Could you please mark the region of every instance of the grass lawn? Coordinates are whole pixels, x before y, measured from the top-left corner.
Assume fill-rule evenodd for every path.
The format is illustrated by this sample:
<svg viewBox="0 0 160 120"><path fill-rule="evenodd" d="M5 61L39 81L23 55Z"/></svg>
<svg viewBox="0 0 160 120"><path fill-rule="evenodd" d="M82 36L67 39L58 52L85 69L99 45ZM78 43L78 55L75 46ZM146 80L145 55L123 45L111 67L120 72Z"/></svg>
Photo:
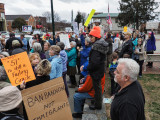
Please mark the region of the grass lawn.
<svg viewBox="0 0 160 120"><path fill-rule="evenodd" d="M147 74L149 75L143 75L143 77L142 78L138 78L139 81L143 89L143 90L145 97L146 102L145 105L145 112L146 120L160 120L160 75L153 75ZM108 98L110 97L110 81L108 73L107 75L105 89L105 97ZM106 109L108 120L111 120L110 115L110 104L106 104Z"/></svg>

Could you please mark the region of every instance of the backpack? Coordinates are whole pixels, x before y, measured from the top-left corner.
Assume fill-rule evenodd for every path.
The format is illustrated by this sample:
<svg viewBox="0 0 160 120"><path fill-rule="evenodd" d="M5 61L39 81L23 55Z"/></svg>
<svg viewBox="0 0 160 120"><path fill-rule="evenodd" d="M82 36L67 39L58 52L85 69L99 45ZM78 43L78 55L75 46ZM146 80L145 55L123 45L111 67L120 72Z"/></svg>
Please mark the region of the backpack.
<svg viewBox="0 0 160 120"><path fill-rule="evenodd" d="M117 61L114 65L112 61L109 69L110 72L114 72L116 69L118 65L118 63Z"/></svg>

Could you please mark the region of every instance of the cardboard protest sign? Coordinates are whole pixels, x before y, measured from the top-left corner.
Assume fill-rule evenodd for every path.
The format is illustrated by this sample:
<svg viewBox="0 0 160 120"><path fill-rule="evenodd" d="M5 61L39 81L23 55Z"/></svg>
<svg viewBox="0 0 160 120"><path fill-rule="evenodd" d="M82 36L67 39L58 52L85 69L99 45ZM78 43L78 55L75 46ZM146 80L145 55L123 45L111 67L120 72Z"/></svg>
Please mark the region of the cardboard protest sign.
<svg viewBox="0 0 160 120"><path fill-rule="evenodd" d="M71 48L70 45L68 34L60 34L59 37L60 37L60 41L64 43L65 44L65 48Z"/></svg>
<svg viewBox="0 0 160 120"><path fill-rule="evenodd" d="M84 27L81 22L80 24L79 22L79 31L85 32L84 31Z"/></svg>
<svg viewBox="0 0 160 120"><path fill-rule="evenodd" d="M158 29L159 23L160 22L147 22L146 25L146 29Z"/></svg>
<svg viewBox="0 0 160 120"><path fill-rule="evenodd" d="M1 59L5 69L10 81L13 86L16 86L21 84L24 79L26 81L24 82L32 81L30 80L35 80L35 76L30 62L28 56L26 52L22 52L24 53L21 53L7 57Z"/></svg>
<svg viewBox="0 0 160 120"><path fill-rule="evenodd" d="M88 27L88 25L94 14L96 10L94 9L93 8L87 19L84 25L84 26Z"/></svg>
<svg viewBox="0 0 160 120"><path fill-rule="evenodd" d="M75 34L79 35L78 24L77 22L73 22L73 30Z"/></svg>
<svg viewBox="0 0 160 120"><path fill-rule="evenodd" d="M25 107L29 120L72 120L72 116L69 103L67 97L65 90L65 86L62 77L60 77L41 84L24 90L22 92L22 96Z"/></svg>

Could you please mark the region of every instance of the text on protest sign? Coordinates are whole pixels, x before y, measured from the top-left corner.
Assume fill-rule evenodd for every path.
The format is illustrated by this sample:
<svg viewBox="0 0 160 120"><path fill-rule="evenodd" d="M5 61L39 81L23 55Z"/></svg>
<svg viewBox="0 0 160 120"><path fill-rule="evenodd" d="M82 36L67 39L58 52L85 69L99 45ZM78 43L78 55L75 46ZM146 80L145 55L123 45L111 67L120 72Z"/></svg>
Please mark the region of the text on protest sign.
<svg viewBox="0 0 160 120"><path fill-rule="evenodd" d="M59 37L60 37L60 41L64 43L65 44L65 48L71 48L70 45L68 34L60 34Z"/></svg>
<svg viewBox="0 0 160 120"><path fill-rule="evenodd" d="M22 96L25 107L29 120L72 120L72 116L69 103L67 97L65 90L65 86L62 77L58 78L57 78L44 83L27 89L22 91Z"/></svg>
<svg viewBox="0 0 160 120"><path fill-rule="evenodd" d="M1 59L5 69L10 81L13 86L16 86L21 84L24 79L26 81L24 82L32 81L30 80L35 80L35 76L31 65L27 54L28 53L24 52L22 53L21 53L7 57Z"/></svg>
<svg viewBox="0 0 160 120"><path fill-rule="evenodd" d="M88 25L90 22L90 21L92 18L96 10L94 9L93 8L87 19L84 25L84 26L88 27Z"/></svg>

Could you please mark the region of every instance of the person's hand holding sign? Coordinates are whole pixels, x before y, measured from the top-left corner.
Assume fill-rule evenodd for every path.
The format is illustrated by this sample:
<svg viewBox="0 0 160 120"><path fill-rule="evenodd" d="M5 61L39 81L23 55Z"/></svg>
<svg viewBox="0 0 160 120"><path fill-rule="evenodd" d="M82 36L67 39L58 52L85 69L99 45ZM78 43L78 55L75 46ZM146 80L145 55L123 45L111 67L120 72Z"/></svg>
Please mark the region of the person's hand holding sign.
<svg viewBox="0 0 160 120"><path fill-rule="evenodd" d="M24 80L20 85L21 90L22 89L25 89L26 85L26 82Z"/></svg>

